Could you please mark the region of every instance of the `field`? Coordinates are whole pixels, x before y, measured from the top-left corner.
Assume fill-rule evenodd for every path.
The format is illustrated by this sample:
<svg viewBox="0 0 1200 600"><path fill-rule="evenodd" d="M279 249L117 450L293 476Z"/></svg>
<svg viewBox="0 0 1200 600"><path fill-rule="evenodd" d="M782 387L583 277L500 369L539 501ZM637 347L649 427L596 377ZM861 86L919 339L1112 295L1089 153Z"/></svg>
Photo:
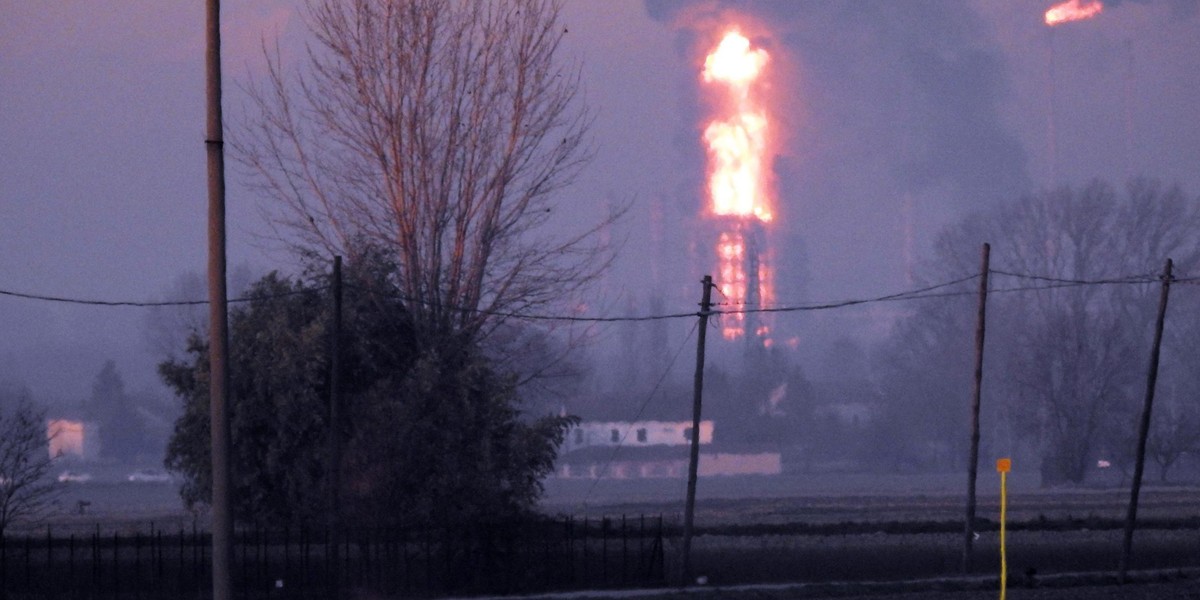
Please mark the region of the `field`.
<svg viewBox="0 0 1200 600"><path fill-rule="evenodd" d="M896 581L956 576L961 573L966 475L879 476L830 474L771 478L711 478L699 482L694 550L695 572L707 576L710 586L761 583L853 581ZM1035 479L1017 476L1010 480L1007 545L1009 570L1016 585L1034 585L1060 573L1115 571L1118 565L1129 493L1125 486L1041 489ZM1200 489L1193 486L1146 486L1141 495L1133 568L1183 570L1200 567ZM579 515L661 513L677 525L682 522L684 485L672 480L592 482L555 480L547 484L546 508ZM981 475L978 481L978 538L974 541L976 574L999 573L999 492L995 474Z"/></svg>
<svg viewBox="0 0 1200 600"><path fill-rule="evenodd" d="M802 583L809 586L762 596L762 588L751 597L788 598L828 596L853 597L853 588L822 587L858 582L885 582L868 593L895 592L901 599L908 582L917 580L962 582L961 575L965 475L910 476L828 475L813 476L712 478L700 480L693 559L695 573L706 577L708 586L729 598L734 585ZM1073 573L1092 573L1094 584L1117 568L1129 490L1117 486L1043 490L1033 480L1013 477L1008 506L1008 562L1013 598L1088 597L1200 597L1195 580L1200 563L1200 488L1193 486L1147 486L1142 493L1133 567L1148 577L1151 570L1169 575L1170 583L1149 583L1139 586L1103 586L1091 596L1074 596L1056 587ZM104 481L69 486L50 522L24 532L84 533L122 533L188 530L195 524L204 530L207 517L182 510L172 485ZM600 481L549 480L543 506L545 513L581 517L662 516L669 530L665 541L666 571L671 574L679 565L684 486L680 480ZM979 477L978 538L974 541L976 589L939 589L937 583L910 597L954 600L993 597L999 567L998 490L992 476ZM1157 585L1151 595L1137 596L1146 585ZM87 502L83 515L77 510L80 501Z"/></svg>

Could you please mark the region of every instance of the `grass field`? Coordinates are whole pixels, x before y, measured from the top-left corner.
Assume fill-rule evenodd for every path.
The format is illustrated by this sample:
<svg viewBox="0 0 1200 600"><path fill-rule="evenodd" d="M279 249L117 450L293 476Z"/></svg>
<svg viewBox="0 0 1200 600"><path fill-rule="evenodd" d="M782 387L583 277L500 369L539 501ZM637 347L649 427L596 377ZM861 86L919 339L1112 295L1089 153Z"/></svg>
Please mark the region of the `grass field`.
<svg viewBox="0 0 1200 600"><path fill-rule="evenodd" d="M880 476L827 474L816 476L758 477L718 477L702 479L698 486L697 529L693 558L696 573L706 575L711 585L723 586L756 583L859 581L902 581L959 575L963 539L961 525L965 510L965 475ZM1122 487L1040 489L1035 481L1014 477L1010 488L1008 554L1013 586L1061 573L1111 571L1117 567L1129 491ZM136 484L114 481L67 485L56 512L46 523L24 528L27 533L51 527L56 534L95 531L129 533L155 528L165 532L207 526L207 515L185 512L172 484ZM544 512L579 517L662 515L673 532L666 541L667 572L678 566L684 487L680 480L591 481L547 480ZM1133 567L1141 569L1186 569L1200 567L1200 486L1147 486L1142 491ZM999 513L997 483L982 474L978 484L979 539L975 540L976 573L997 573L999 565L999 545L995 524ZM80 501L89 502L83 515L76 510Z"/></svg>

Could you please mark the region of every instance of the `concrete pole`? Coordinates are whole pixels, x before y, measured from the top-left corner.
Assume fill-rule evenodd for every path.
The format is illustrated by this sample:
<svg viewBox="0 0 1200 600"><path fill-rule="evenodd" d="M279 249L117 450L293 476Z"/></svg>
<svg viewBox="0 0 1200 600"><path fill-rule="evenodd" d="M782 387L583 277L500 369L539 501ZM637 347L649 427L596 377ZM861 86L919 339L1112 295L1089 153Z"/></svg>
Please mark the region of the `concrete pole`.
<svg viewBox="0 0 1200 600"><path fill-rule="evenodd" d="M340 551L336 536L341 530L341 504L340 500L341 478L341 399L340 395L341 353L341 335L343 290L342 281L342 256L336 256L334 260L332 289L333 305L330 346L330 413L329 436L330 502L329 527L335 541L332 547L332 561L335 566L334 571L335 597L342 598L341 591Z"/></svg>
<svg viewBox="0 0 1200 600"><path fill-rule="evenodd" d="M976 354L973 375L971 436L968 464L968 483L967 504L964 528L964 546L962 560L962 569L964 573L970 573L973 566L974 521L976 514L976 491L980 433L980 416L984 345L986 329L986 307L990 265L990 245L984 242L981 253L981 270L975 341Z"/></svg>
<svg viewBox="0 0 1200 600"><path fill-rule="evenodd" d="M693 413L687 493L685 509L684 534L682 554L681 585L689 585L692 577L690 554L693 531L695 498L698 468L704 363L706 332L711 305L711 292L713 285L711 276L707 275L702 280L703 288L698 336L697 356L694 383Z"/></svg>
<svg viewBox="0 0 1200 600"><path fill-rule="evenodd" d="M1152 406L1155 393L1160 354L1160 350L1163 333L1173 265L1171 260L1167 258L1162 277L1162 284L1150 361L1147 377L1147 384L1140 424L1136 453L1136 460L1131 489L1131 496L1126 518L1121 558L1119 564L1119 580L1125 583L1132 555L1132 545L1140 490L1144 469L1145 450L1151 419Z"/></svg>
<svg viewBox="0 0 1200 600"><path fill-rule="evenodd" d="M223 149L223 125L221 105L220 24L219 0L206 0L206 82L207 122L206 141L208 188L208 272L210 335L209 345L212 496L212 583L214 600L233 600L231 568L233 528L231 501L230 422L227 409L229 381L228 364L228 326L226 276L225 191Z"/></svg>

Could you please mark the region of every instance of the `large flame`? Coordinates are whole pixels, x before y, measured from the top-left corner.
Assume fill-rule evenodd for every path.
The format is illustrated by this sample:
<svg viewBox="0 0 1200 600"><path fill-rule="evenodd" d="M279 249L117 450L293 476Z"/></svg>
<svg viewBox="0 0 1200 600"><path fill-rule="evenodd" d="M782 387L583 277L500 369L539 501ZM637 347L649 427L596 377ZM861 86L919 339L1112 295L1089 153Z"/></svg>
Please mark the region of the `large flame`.
<svg viewBox="0 0 1200 600"><path fill-rule="evenodd" d="M1058 25L1063 23L1087 19L1094 17L1103 11L1103 4L1101 0L1068 0L1052 7L1045 14L1045 23L1050 26Z"/></svg>
<svg viewBox="0 0 1200 600"><path fill-rule="evenodd" d="M736 30L730 30L705 58L702 81L716 88L719 98L720 113L707 123L703 136L708 148L709 164L708 184L711 214L722 218L724 225L716 246L718 287L729 301L736 305L754 305L772 301L771 273L767 263L763 226L772 220L768 162L771 123L760 100L762 93L761 77L769 58L766 50L752 48L750 40ZM722 323L723 336L729 340L746 337L770 346L769 327L755 316L736 312Z"/></svg>
<svg viewBox="0 0 1200 600"><path fill-rule="evenodd" d="M753 216L764 222L771 221L771 213L766 192L764 167L768 140L768 122L764 110L756 102L752 89L769 57L764 49L751 49L749 40L737 31L730 31L705 59L703 78L706 83L724 84L725 114L709 122L704 132L704 138L708 145L710 160L709 188L713 213L719 215Z"/></svg>

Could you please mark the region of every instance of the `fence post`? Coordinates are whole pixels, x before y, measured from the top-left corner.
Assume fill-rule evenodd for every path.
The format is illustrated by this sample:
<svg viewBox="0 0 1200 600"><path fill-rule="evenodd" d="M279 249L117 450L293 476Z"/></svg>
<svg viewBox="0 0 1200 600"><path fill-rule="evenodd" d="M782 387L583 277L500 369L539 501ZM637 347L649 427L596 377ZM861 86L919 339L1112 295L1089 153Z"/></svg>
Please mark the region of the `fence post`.
<svg viewBox="0 0 1200 600"><path fill-rule="evenodd" d="M627 541L627 524L626 515L622 513L621 528L622 551L621 570L621 585L623 586L627 585L628 546Z"/></svg>
<svg viewBox="0 0 1200 600"><path fill-rule="evenodd" d="M573 516L569 516L564 519L564 531L566 540L567 550L566 554L568 562L567 568L568 572L568 582L573 585L576 580L576 571L575 567L576 563L574 552L574 527Z"/></svg>
<svg viewBox="0 0 1200 600"><path fill-rule="evenodd" d="M164 551L162 531L161 529L156 532L156 541L157 563L156 561L158 585L156 587L157 591L162 591L162 588L165 582L164 569Z"/></svg>
<svg viewBox="0 0 1200 600"><path fill-rule="evenodd" d="M120 592L121 586L121 578L120 573L121 567L119 555L119 534L114 531L113 538L113 562L114 584L114 597L119 598L121 594Z"/></svg>
<svg viewBox="0 0 1200 600"><path fill-rule="evenodd" d="M92 536L92 541L91 580L91 589L99 591L98 585L100 562L101 559L99 545L99 526L97 525L95 533Z"/></svg>
<svg viewBox="0 0 1200 600"><path fill-rule="evenodd" d="M300 532L301 538L301 570L304 575L303 579L306 590L311 583L310 554L310 541L307 527L302 527Z"/></svg>
<svg viewBox="0 0 1200 600"><path fill-rule="evenodd" d="M602 587L608 587L608 561L607 552L609 519L606 517L602 517L601 529L602 545L601 565L602 571Z"/></svg>
<svg viewBox="0 0 1200 600"><path fill-rule="evenodd" d="M640 574L642 570L640 567L643 563L648 566L652 564L651 562L646 560L644 547L645 537L645 514L641 513L639 521L638 548L639 580L641 584L641 576ZM648 573L645 578L649 579Z"/></svg>
<svg viewBox="0 0 1200 600"><path fill-rule="evenodd" d="M665 549L664 542L663 517L661 512L657 521L656 548L656 560L660 577L664 580L666 579L665 568Z"/></svg>
<svg viewBox="0 0 1200 600"><path fill-rule="evenodd" d="M140 560L141 540L140 531L135 533L135 539L134 552L135 556L134 567L132 582L132 586L136 595L140 597L140 587L141 577Z"/></svg>
<svg viewBox="0 0 1200 600"><path fill-rule="evenodd" d="M46 568L45 572L48 574L54 573L53 562L52 530L50 526L47 526L46 535ZM44 585L40 586L44 590L51 585L49 578Z"/></svg>
<svg viewBox="0 0 1200 600"><path fill-rule="evenodd" d="M69 577L71 589L75 589L77 585L76 579L74 551L75 541L75 536L73 533L69 536L68 549ZM0 581L4 578L3 572L0 572Z"/></svg>
<svg viewBox="0 0 1200 600"><path fill-rule="evenodd" d="M292 584L290 574L290 526L285 526L283 534L283 562L282 577L285 587Z"/></svg>

